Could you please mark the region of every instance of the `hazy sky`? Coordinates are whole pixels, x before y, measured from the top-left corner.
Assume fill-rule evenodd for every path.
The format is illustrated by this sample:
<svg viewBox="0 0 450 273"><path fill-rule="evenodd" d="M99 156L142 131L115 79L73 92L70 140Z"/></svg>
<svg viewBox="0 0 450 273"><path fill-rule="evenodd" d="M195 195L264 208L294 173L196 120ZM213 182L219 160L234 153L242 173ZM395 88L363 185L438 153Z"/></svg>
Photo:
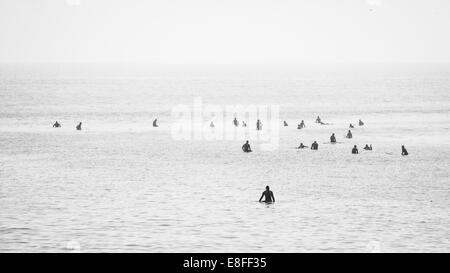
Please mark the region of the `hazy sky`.
<svg viewBox="0 0 450 273"><path fill-rule="evenodd" d="M0 62L141 62L174 64L183 63L222 63L226 64L243 63L293 63L352 62L450 62L450 0L159 0L0 0Z"/></svg>

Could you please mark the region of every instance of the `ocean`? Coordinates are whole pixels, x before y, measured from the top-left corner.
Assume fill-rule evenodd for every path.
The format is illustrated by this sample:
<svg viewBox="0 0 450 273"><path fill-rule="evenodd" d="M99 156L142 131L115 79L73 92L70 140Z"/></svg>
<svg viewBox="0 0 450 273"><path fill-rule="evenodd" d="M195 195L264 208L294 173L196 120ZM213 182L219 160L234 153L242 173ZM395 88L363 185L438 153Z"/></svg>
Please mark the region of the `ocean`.
<svg viewBox="0 0 450 273"><path fill-rule="evenodd" d="M344 65L288 67L276 66L211 67L77 64L1 64L0 69L0 252L348 252L450 252L450 169L450 66L433 64L397 65ZM243 153L241 147L246 138L222 139L176 139L173 132L174 110L178 104L192 110L197 99L205 105L269 105L277 108L276 148L266 150L259 139L251 139L252 153ZM270 204L257 202L267 184L274 193L277 202ZM314 141L319 142L319 150L295 149L301 142L308 146ZM215 130L231 125L232 119L217 120ZM344 138L351 122L355 125L352 139ZM255 131L255 123L248 121L248 128L238 127L238 131ZM335 133L340 144L328 144L331 133ZM313 122L318 115L329 125L320 125ZM373 151L363 151L364 144L373 144ZM409 156L401 156L402 144L409 151ZM298 130L296 124L305 120L306 128ZM352 146L357 144L360 154L351 154ZM62 128L51 128L55 120L62 124ZM83 123L82 131L74 130L79 121ZM151 127L156 117L160 127ZM357 126L359 118L365 122L364 126ZM240 122L247 117L237 115ZM284 119L290 126L281 126Z"/></svg>

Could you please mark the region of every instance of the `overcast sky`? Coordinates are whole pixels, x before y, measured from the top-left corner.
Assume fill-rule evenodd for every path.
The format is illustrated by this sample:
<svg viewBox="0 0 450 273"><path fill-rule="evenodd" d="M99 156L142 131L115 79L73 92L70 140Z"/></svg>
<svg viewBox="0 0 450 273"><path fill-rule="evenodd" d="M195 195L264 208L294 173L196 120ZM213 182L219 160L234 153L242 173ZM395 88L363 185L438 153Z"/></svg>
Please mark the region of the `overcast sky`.
<svg viewBox="0 0 450 273"><path fill-rule="evenodd" d="M450 62L450 0L158 0L0 0L0 62L141 62L174 64L183 63L216 64L267 63L292 64L338 62Z"/></svg>

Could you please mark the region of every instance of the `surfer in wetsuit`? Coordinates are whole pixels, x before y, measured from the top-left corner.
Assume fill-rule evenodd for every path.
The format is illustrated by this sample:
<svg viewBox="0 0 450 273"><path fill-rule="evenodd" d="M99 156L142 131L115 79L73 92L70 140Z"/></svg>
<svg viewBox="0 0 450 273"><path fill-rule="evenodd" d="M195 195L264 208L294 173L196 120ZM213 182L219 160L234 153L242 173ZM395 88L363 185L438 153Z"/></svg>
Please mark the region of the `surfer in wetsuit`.
<svg viewBox="0 0 450 273"><path fill-rule="evenodd" d="M352 154L358 154L359 153L357 148L357 144L356 146L355 144L352 150Z"/></svg>
<svg viewBox="0 0 450 273"><path fill-rule="evenodd" d="M275 200L273 192L271 191L270 190L269 186L266 186L266 189L262 194L259 200L259 202L261 202L264 196L264 201L262 201L266 203L270 203L275 202Z"/></svg>
<svg viewBox="0 0 450 273"><path fill-rule="evenodd" d="M288 125L288 124L285 120L284 122L284 126L287 127Z"/></svg>
<svg viewBox="0 0 450 273"><path fill-rule="evenodd" d="M322 123L322 122L319 116L317 116L316 121L316 123Z"/></svg>
<svg viewBox="0 0 450 273"><path fill-rule="evenodd" d="M153 127L159 127L157 123L157 119L156 118L153 122Z"/></svg>
<svg viewBox="0 0 450 273"><path fill-rule="evenodd" d="M252 152L248 139L245 144L242 146L242 150L247 153L250 152Z"/></svg>
<svg viewBox="0 0 450 273"><path fill-rule="evenodd" d="M59 128L62 126L56 121L53 126L55 128Z"/></svg>
<svg viewBox="0 0 450 273"><path fill-rule="evenodd" d="M332 143L336 143L336 138L334 133L333 132L330 138L330 142Z"/></svg>
<svg viewBox="0 0 450 273"><path fill-rule="evenodd" d="M306 126L304 122L304 121L303 119L299 125L300 129L307 127Z"/></svg>
<svg viewBox="0 0 450 273"><path fill-rule="evenodd" d="M246 125L245 121L242 121L242 127L247 127L247 123Z"/></svg>
<svg viewBox="0 0 450 273"><path fill-rule="evenodd" d="M352 134L351 130L349 130L346 136L346 138L352 139L350 138L352 138Z"/></svg>
<svg viewBox="0 0 450 273"><path fill-rule="evenodd" d="M364 148L364 150L370 150L370 148L368 144L366 144Z"/></svg>
<svg viewBox="0 0 450 273"><path fill-rule="evenodd" d="M311 146L311 150L318 150L318 143L315 141L314 141Z"/></svg>
<svg viewBox="0 0 450 273"><path fill-rule="evenodd" d="M308 148L310 147L306 146L302 143L300 143L299 147L296 148L299 149Z"/></svg>
<svg viewBox="0 0 450 273"><path fill-rule="evenodd" d="M407 156L408 154L408 153L405 147L404 146L403 144L402 146L402 156Z"/></svg>
<svg viewBox="0 0 450 273"><path fill-rule="evenodd" d="M236 117L235 117L233 121L233 123L236 127L240 124L239 123Z"/></svg>
<svg viewBox="0 0 450 273"><path fill-rule="evenodd" d="M349 128L354 128L354 125L350 123Z"/></svg>
<svg viewBox="0 0 450 273"><path fill-rule="evenodd" d="M363 126L364 124L364 123L360 118L359 122L359 126Z"/></svg>
<svg viewBox="0 0 450 273"><path fill-rule="evenodd" d="M256 124L256 128L257 130L261 130L262 128L262 124L260 120L258 119Z"/></svg>
<svg viewBox="0 0 450 273"><path fill-rule="evenodd" d="M82 128L81 129L82 123L81 121L76 127L76 130L81 130Z"/></svg>

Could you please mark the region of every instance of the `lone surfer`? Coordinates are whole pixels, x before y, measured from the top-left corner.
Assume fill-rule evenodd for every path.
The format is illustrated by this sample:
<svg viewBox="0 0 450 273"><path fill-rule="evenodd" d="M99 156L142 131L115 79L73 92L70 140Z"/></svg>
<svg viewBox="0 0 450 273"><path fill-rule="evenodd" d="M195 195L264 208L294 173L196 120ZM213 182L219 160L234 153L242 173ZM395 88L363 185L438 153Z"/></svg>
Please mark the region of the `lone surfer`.
<svg viewBox="0 0 450 273"><path fill-rule="evenodd" d="M242 146L242 150L247 153L252 152L248 139L245 144Z"/></svg>
<svg viewBox="0 0 450 273"><path fill-rule="evenodd" d="M53 125L54 128L60 128L61 126L58 122L57 120Z"/></svg>
<svg viewBox="0 0 450 273"><path fill-rule="evenodd" d="M355 144L352 150L352 154L358 154L359 153L357 148L357 144L356 146Z"/></svg>
<svg viewBox="0 0 450 273"><path fill-rule="evenodd" d="M288 125L289 124L285 121L282 122L284 122L284 126L287 127Z"/></svg>
<svg viewBox="0 0 450 273"><path fill-rule="evenodd" d="M407 156L408 154L408 153L405 147L404 146L403 144L402 146L402 156Z"/></svg>
<svg viewBox="0 0 450 273"><path fill-rule="evenodd" d="M260 203L264 197L264 201L263 202L267 203L271 203L275 202L274 194L273 193L270 189L269 186L266 186L266 189L262 194L259 200Z"/></svg>
<svg viewBox="0 0 450 273"><path fill-rule="evenodd" d="M363 126L364 124L364 123L360 118L359 122L359 126Z"/></svg>
<svg viewBox="0 0 450 273"><path fill-rule="evenodd" d="M156 118L153 122L153 127L159 127L157 123L157 119Z"/></svg>
<svg viewBox="0 0 450 273"><path fill-rule="evenodd" d="M81 122L76 126L76 130L81 130L82 129L81 125L82 127L82 122Z"/></svg>

